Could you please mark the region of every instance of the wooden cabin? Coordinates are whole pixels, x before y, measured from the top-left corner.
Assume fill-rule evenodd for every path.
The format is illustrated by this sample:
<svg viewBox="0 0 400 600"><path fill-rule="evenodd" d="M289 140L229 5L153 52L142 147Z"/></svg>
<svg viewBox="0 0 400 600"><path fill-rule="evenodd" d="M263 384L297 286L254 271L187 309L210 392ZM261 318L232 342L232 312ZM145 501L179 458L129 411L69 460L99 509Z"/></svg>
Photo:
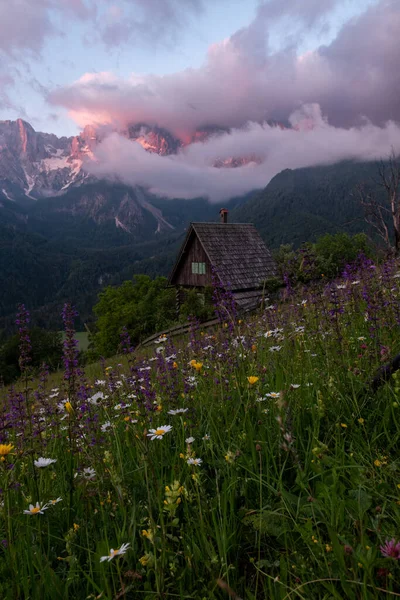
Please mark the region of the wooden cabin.
<svg viewBox="0 0 400 600"><path fill-rule="evenodd" d="M259 303L263 294L263 282L267 279L276 275L276 267L270 252L253 224L228 223L228 213L227 209L220 209L221 223L191 223L169 278L169 284L177 287L177 300L178 306L182 303L185 289L192 288L198 289L199 293L207 286L211 286L213 282L212 275L218 278L222 286L231 290L239 310L250 310L256 307Z"/></svg>

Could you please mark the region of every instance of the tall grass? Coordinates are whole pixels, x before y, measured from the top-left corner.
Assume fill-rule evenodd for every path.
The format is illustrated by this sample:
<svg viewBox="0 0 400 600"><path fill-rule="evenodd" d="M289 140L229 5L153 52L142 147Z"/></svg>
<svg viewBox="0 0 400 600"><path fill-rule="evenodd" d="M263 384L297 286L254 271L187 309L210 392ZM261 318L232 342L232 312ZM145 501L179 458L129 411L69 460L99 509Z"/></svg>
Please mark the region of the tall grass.
<svg viewBox="0 0 400 600"><path fill-rule="evenodd" d="M33 390L27 374L24 390L4 390L0 419L1 443L14 446L1 446L0 595L2 599L164 598L323 599L396 597L400 595L399 542L400 495L399 414L400 379L395 376L373 394L368 384L377 369L400 349L400 287L394 262L378 269L367 263L347 271L342 280L293 293L253 318L229 320L212 336L194 326L185 344L175 348L171 340L160 340L151 356L139 362L127 352L123 365L104 363L102 378L90 380L76 370L73 345L66 348L67 378L58 388L49 389L46 372ZM48 505L43 513L25 514L37 502ZM47 467L34 466L40 456L57 460ZM124 544L130 545L122 555L109 553ZM394 537L395 541L382 553L381 546ZM162 438L150 439L152 429Z"/></svg>

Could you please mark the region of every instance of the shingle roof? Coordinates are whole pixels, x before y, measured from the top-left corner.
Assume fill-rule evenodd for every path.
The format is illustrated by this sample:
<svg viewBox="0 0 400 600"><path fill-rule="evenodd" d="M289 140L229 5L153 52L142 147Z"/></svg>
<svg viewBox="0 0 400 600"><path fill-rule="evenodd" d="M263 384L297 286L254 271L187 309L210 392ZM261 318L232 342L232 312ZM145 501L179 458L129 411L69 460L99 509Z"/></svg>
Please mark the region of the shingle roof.
<svg viewBox="0 0 400 600"><path fill-rule="evenodd" d="M230 285L232 291L249 289L259 287L262 281L274 275L276 271L274 261L257 230L253 224L223 223L193 223L191 224L220 279L224 285Z"/></svg>

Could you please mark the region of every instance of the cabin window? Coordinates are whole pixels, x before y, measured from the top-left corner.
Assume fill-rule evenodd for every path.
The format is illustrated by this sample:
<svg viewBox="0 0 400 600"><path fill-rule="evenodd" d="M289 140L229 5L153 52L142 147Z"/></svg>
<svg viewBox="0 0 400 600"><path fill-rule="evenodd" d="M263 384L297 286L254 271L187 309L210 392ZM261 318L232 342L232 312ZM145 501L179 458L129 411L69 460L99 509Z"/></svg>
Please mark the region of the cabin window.
<svg viewBox="0 0 400 600"><path fill-rule="evenodd" d="M192 263L192 274L201 274L201 275L206 273L206 263L202 262L203 263L193 262Z"/></svg>

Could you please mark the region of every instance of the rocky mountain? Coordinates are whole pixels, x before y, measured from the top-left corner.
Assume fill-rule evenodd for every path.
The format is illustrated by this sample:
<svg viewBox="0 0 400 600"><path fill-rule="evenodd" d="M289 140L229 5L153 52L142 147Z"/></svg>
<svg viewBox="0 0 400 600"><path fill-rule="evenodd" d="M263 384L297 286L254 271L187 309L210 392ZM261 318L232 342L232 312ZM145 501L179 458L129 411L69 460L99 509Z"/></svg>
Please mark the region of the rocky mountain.
<svg viewBox="0 0 400 600"><path fill-rule="evenodd" d="M85 163L95 158L96 147L110 131L109 127L86 126L79 135L68 138L35 131L31 125L22 119L0 121L0 194L8 200L28 204L38 199L65 195L68 190L90 183L95 183L96 179L85 171ZM132 124L117 132L130 140L141 145L146 151L164 156L175 154L186 144L203 142L210 137L226 133L222 128L208 127L194 133L191 139L185 143L166 130L155 126L151 127L145 123ZM214 161L214 166L220 168L233 168L259 160L253 155L248 157L236 156L226 159Z"/></svg>

